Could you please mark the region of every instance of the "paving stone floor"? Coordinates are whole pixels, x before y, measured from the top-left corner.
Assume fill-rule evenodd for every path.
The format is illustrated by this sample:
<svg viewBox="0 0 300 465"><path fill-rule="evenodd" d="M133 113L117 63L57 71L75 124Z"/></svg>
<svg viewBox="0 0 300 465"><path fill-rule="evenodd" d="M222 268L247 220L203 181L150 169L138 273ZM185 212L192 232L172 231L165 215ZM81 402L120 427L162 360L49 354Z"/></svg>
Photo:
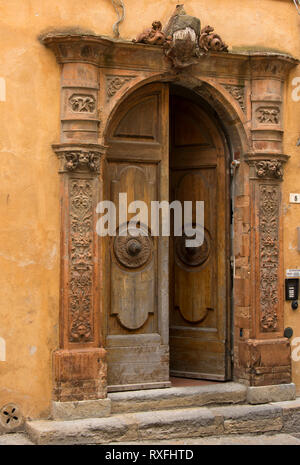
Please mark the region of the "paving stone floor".
<svg viewBox="0 0 300 465"><path fill-rule="evenodd" d="M287 434L277 434L273 435L236 435L216 437L186 439L188 438L169 440L171 441L150 441L118 443L110 443L109 445L172 445L248 445L300 445L300 438ZM13 433L11 434L5 434L0 437L0 445L34 445L26 435L22 433Z"/></svg>

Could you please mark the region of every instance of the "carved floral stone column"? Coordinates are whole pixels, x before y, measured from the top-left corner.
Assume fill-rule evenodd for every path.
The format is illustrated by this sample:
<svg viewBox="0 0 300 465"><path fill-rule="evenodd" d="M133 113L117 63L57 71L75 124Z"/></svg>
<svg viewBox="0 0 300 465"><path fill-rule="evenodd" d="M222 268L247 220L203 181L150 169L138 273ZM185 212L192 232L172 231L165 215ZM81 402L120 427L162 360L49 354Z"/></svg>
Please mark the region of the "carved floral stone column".
<svg viewBox="0 0 300 465"><path fill-rule="evenodd" d="M291 370L290 347L288 339L284 337L283 304L283 255L281 199L281 183L283 179L284 165L289 157L282 153L283 125L283 104L284 82L293 63L283 57L261 56L252 56L251 60L252 140L252 151L245 156L250 168L249 176L250 186L250 273L249 288L251 311L250 319L251 323L249 337L243 337L242 328L238 345L238 365L235 371L237 379L253 386L291 383Z"/></svg>
<svg viewBox="0 0 300 465"><path fill-rule="evenodd" d="M98 143L98 109L99 75L98 60L100 51L99 46L91 41L67 38L62 42L56 37L46 36L42 42L51 47L62 66L61 77L61 143L53 146L54 150L60 161L61 191L61 285L60 308L60 348L53 353L54 385L54 400L62 402L102 399L106 397L106 352L101 346L100 328L101 302L99 291L101 282L99 241L96 232L96 206L101 196L101 162L106 149Z"/></svg>

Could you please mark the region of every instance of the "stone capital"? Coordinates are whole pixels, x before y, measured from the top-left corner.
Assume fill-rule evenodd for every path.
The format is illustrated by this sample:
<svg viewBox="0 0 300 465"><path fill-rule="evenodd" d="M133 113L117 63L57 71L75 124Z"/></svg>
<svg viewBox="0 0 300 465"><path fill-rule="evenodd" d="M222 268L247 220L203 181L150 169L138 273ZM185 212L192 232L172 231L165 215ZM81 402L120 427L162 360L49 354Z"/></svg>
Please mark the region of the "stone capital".
<svg viewBox="0 0 300 465"><path fill-rule="evenodd" d="M76 62L93 64L93 65L98 66L101 54L109 47L113 44L113 40L90 34L86 32L73 31L69 33L68 32L50 33L41 36L40 41L54 52L58 63L72 63Z"/></svg>
<svg viewBox="0 0 300 465"><path fill-rule="evenodd" d="M273 160L263 160L261 161L255 161L254 164L256 175L259 178L267 178L282 179L283 175L283 166L281 161Z"/></svg>
<svg viewBox="0 0 300 465"><path fill-rule="evenodd" d="M265 54L261 53L256 54L252 54L250 60L250 67L253 80L254 79L275 79L284 80L287 76L290 70L300 62L296 59L288 55L284 54L267 52Z"/></svg>
<svg viewBox="0 0 300 465"><path fill-rule="evenodd" d="M283 154L253 153L246 153L245 156L245 160L249 165L251 169L250 174L250 178L263 179L271 179L280 181L283 179L284 169L284 165L288 160L290 156Z"/></svg>
<svg viewBox="0 0 300 465"><path fill-rule="evenodd" d="M101 158L105 155L106 147L96 144L55 144L51 146L60 160L60 166L59 173L81 172L100 173L100 164Z"/></svg>

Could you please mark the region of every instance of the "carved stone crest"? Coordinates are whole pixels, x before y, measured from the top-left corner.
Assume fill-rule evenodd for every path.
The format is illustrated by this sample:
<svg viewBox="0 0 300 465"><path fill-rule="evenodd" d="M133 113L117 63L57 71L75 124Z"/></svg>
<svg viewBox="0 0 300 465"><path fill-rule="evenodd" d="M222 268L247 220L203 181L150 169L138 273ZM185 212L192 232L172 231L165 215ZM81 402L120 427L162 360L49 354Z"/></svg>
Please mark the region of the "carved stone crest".
<svg viewBox="0 0 300 465"><path fill-rule="evenodd" d="M162 30L162 25L160 21L153 21L152 28L144 31L137 38L132 41L153 45L163 45L166 55L171 61L174 68L181 69L197 63L199 57L209 51L228 51L228 46L222 40L220 36L213 32L214 28L207 26L201 31L201 26L200 19L189 15L185 12L183 4L178 4L166 27Z"/></svg>
<svg viewBox="0 0 300 465"><path fill-rule="evenodd" d="M200 19L187 15L184 9L183 5L177 5L175 12L171 17L164 31L165 36L168 38L165 45L166 56L171 60L174 67L177 68L184 68L192 64L196 63L200 55L199 49L200 25Z"/></svg>

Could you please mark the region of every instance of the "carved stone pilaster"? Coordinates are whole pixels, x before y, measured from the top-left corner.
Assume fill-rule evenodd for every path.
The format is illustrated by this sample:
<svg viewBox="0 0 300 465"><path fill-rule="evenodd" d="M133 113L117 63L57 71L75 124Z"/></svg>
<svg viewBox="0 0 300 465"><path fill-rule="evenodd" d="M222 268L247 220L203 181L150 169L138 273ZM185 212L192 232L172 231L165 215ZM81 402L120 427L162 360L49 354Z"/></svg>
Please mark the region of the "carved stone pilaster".
<svg viewBox="0 0 300 465"><path fill-rule="evenodd" d="M252 326L249 339L241 339L238 344L239 362L236 371L236 379L254 386L285 383L291 382L291 366L289 341L283 337L283 273L281 195L281 187L285 163L289 157L281 153L277 155L271 153L253 152L244 156L249 165L251 207L250 212L251 222L250 241L252 245L250 253L250 280L253 284L251 288L251 302Z"/></svg>
<svg viewBox="0 0 300 465"><path fill-rule="evenodd" d="M258 197L259 199L258 212L259 223L258 227L259 235L259 289L260 295L259 299L260 307L260 331L264 333L278 331L278 323L279 313L283 311L279 296L280 278L279 274L280 266L280 213L280 201L281 193L280 184L272 182L282 180L283 176L283 162L276 160L260 160L253 162L256 176L260 180L258 188Z"/></svg>
<svg viewBox="0 0 300 465"><path fill-rule="evenodd" d="M93 38L77 39L66 36L63 41L47 37L44 42L53 49L59 62L63 64L61 82L61 143L52 146L60 161L61 187L61 283L60 318L60 349L54 352L54 400L64 401L96 399L106 397L106 351L101 347L100 332L99 284L100 276L100 262L99 241L96 232L96 206L101 194L101 185L99 176L101 171L101 159L105 152L105 148L97 144L99 135L98 103L99 87L99 70L98 65L102 43L93 40Z"/></svg>
<svg viewBox="0 0 300 465"><path fill-rule="evenodd" d="M282 154L277 158L274 156L267 158L262 158L260 154L252 153L245 156L250 166L250 176L252 189L253 209L255 216L255 231L253 231L253 242L256 246L255 256L253 257L254 263L255 277L259 276L259 289L256 289L256 302L259 322L255 332L258 334L268 332L282 331L283 311L283 303L279 291L282 279L281 272L282 257L280 244L281 240L281 182L283 178L283 173L284 165L288 158L287 156Z"/></svg>
<svg viewBox="0 0 300 465"><path fill-rule="evenodd" d="M273 332L279 330L278 323L279 313L281 310L282 304L279 299L280 278L279 273L280 265L279 228L280 202L280 186L276 184L271 184L263 183L259 185L259 286L260 295L259 299L260 307L260 332Z"/></svg>
<svg viewBox="0 0 300 465"><path fill-rule="evenodd" d="M99 329L99 278L100 258L98 237L96 233L96 206L99 199L100 187L99 177L101 160L105 152L105 147L95 144L57 144L52 146L60 161L61 183L62 187L61 206L62 230L61 253L61 316L60 320L61 332L61 348L54 353L54 362L55 382L54 393L55 399L60 401L96 399L106 396L106 373L105 350L100 348ZM83 369L86 363L90 364L90 369Z"/></svg>

